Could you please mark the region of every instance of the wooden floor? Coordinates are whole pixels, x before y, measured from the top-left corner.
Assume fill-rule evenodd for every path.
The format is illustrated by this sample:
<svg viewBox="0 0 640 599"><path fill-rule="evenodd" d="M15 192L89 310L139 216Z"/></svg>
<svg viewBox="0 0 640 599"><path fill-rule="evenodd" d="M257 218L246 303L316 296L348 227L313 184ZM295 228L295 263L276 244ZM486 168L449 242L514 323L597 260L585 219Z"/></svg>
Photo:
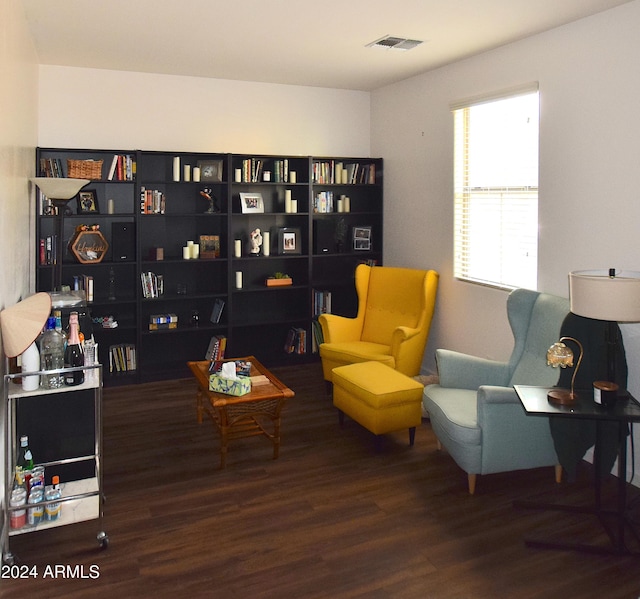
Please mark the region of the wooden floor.
<svg viewBox="0 0 640 599"><path fill-rule="evenodd" d="M599 529L596 521L557 512L536 512L514 509L512 501L534 496L588 502L590 466L584 465L577 483L555 485L552 468L479 477L476 496L468 496L465 475L446 453L438 452L428 421L417 431L415 447L409 448L407 431L386 437L379 452L375 454L372 436L348 419L343 430L325 392L319 364L274 371L297 393L283 413L283 442L279 460L272 460L272 446L262 438L241 439L231 444L226 471L218 470L218 441L209 422L196 424L194 384L189 380L106 390L104 399L105 529L111 540L104 552L97 545L98 520L11 539L11 547L21 564L37 570L37 578L0 581L0 597L131 598L161 597L266 598L406 598L425 599L526 598L635 599L640 596L640 558L583 554L527 548L522 541L526 535L578 535L586 538ZM85 578L44 578L60 565Z"/></svg>

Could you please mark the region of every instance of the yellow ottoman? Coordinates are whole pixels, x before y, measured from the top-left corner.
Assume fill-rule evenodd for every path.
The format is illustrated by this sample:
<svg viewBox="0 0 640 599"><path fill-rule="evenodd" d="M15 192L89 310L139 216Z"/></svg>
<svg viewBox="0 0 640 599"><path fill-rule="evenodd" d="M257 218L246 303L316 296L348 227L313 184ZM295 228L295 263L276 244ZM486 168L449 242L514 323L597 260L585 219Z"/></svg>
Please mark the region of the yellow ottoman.
<svg viewBox="0 0 640 599"><path fill-rule="evenodd" d="M341 425L345 414L377 436L407 428L409 429L410 446L414 444L416 426L421 425L423 385L411 378L379 362L369 361L337 367L332 370L333 390L333 404L339 411Z"/></svg>

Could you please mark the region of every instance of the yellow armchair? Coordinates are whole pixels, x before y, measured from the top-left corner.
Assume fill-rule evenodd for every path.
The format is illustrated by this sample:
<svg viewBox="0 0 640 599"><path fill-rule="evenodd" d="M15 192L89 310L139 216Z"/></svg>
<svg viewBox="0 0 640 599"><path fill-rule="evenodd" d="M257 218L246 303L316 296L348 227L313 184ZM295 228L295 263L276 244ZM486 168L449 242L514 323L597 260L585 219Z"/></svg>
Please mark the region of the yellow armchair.
<svg viewBox="0 0 640 599"><path fill-rule="evenodd" d="M370 361L380 362L408 376L415 376L419 373L434 311L439 276L437 272L394 267L372 267L362 264L356 268L355 283L358 300L358 311L354 319L331 314L324 314L319 317L324 339L320 347L320 353L325 381L332 382L332 368L354 363Z"/></svg>

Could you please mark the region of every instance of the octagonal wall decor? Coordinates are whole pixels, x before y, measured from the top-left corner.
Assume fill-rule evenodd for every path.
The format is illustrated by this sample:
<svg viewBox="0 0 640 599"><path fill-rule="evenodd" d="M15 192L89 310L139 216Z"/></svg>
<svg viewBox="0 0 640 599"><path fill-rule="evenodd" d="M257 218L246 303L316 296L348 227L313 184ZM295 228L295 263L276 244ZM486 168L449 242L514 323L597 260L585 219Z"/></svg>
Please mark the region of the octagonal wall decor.
<svg viewBox="0 0 640 599"><path fill-rule="evenodd" d="M100 263L105 256L109 248L109 244L99 229L83 225L79 226L69 244L70 250L79 263L84 264Z"/></svg>

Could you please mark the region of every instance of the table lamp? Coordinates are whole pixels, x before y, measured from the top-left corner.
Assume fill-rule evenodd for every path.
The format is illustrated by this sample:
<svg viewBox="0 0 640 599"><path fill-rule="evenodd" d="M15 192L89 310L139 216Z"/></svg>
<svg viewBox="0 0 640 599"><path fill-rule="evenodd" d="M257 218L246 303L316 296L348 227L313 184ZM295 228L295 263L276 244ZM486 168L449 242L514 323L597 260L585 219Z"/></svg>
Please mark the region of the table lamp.
<svg viewBox="0 0 640 599"><path fill-rule="evenodd" d="M607 371L608 381L614 383L616 377L615 366L616 350L619 342L616 322L640 322L640 272L630 271L617 271L613 268L606 270L596 270L574 271L569 274L570 310L577 315L598 320L608 321L606 337L607 355Z"/></svg>
<svg viewBox="0 0 640 599"><path fill-rule="evenodd" d="M54 268L52 272L52 291L60 290L62 283L63 228L63 211L68 201L77 195L81 188L91 182L87 179L64 178L58 177L36 177L30 179L51 202L56 209L56 258Z"/></svg>
<svg viewBox="0 0 640 599"><path fill-rule="evenodd" d="M574 355L571 349L563 342L569 340L573 341L578 345L580 352L579 356L571 381L571 387L570 391L563 389L554 389L548 392L547 396L549 401L562 405L574 404L578 397L574 390L575 379L581 363L583 355L583 348L581 343L576 339L572 337L562 336L560 340L552 345L547 352L547 364L555 368L558 367L562 368L573 367L573 361Z"/></svg>
<svg viewBox="0 0 640 599"><path fill-rule="evenodd" d="M39 353L35 342L42 330L51 312L51 298L48 293L42 292L33 295L0 312L0 325L4 351L7 358L12 358L22 354L22 372L34 372L40 370ZM24 390L31 391L38 389L39 385L39 376L35 375L22 378L22 385Z"/></svg>

